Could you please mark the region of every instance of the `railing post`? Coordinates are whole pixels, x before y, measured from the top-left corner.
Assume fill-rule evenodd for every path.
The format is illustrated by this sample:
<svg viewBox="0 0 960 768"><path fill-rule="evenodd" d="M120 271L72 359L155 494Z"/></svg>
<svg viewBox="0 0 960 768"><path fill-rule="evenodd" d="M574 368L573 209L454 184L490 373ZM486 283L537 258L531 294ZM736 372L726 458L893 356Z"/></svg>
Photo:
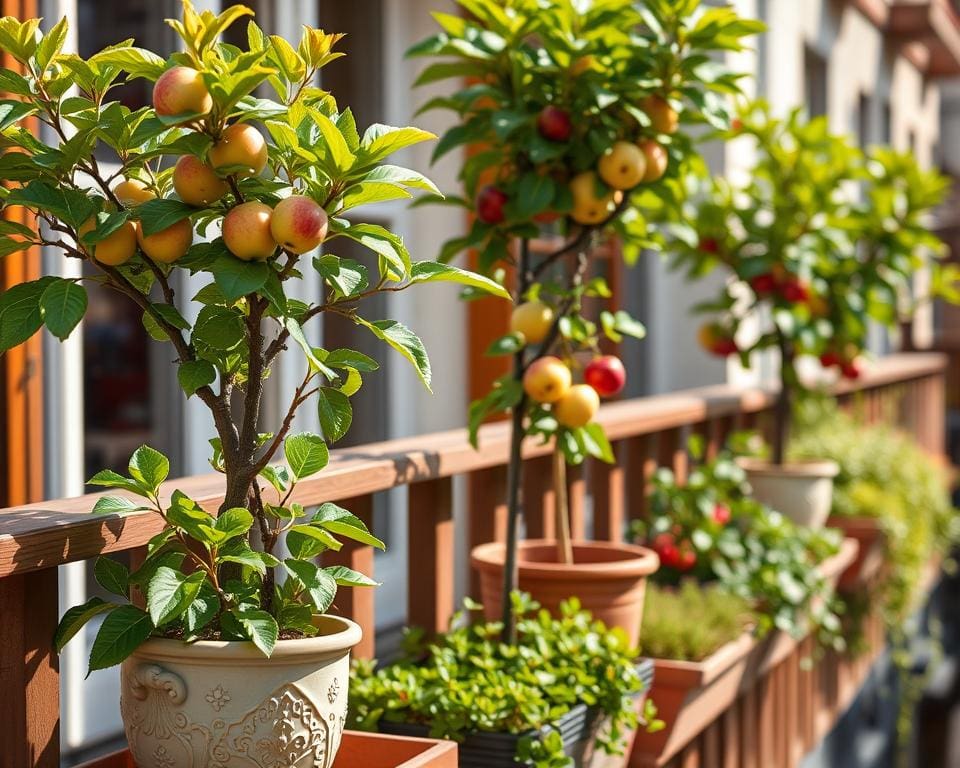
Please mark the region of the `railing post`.
<svg viewBox="0 0 960 768"><path fill-rule="evenodd" d="M447 629L454 606L455 575L454 568L454 535L452 489L452 478L445 477L411 484L409 488L408 514L409 518L408 554L408 618L411 625L420 626L432 633L441 632Z"/></svg>
<svg viewBox="0 0 960 768"><path fill-rule="evenodd" d="M472 472L468 476L468 540L470 549L478 545L494 541L504 541L506 536L507 507L506 498L506 466L496 466ZM479 575L471 569L470 576L470 595L476 599L480 599Z"/></svg>
<svg viewBox="0 0 960 768"><path fill-rule="evenodd" d="M59 666L52 642L58 619L58 584L56 567L26 574L0 579L0 605L3 609L0 624L0 745L0 761L5 766L29 768L60 768L59 702Z"/></svg>
<svg viewBox="0 0 960 768"><path fill-rule="evenodd" d="M552 539L556 538L555 513L555 497L550 456L524 460L522 483L522 504L527 537L533 539Z"/></svg>
<svg viewBox="0 0 960 768"><path fill-rule="evenodd" d="M612 447L616 461L613 465L597 460L591 460L588 467L589 483L593 501L594 539L615 542L622 542L624 531L625 502L626 494L623 462L626 454L624 443L614 443Z"/></svg>
<svg viewBox="0 0 960 768"><path fill-rule="evenodd" d="M657 456L656 435L648 434L629 439L626 444L626 462L627 508L629 520L643 519L647 513L649 496L651 489L650 485L657 468Z"/></svg>

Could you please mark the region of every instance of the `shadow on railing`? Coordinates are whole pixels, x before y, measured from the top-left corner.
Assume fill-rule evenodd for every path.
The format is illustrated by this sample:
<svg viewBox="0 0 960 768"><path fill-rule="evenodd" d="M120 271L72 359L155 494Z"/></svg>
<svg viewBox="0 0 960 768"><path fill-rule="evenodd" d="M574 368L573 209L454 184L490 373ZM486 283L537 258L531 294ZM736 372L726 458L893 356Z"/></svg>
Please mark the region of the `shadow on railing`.
<svg viewBox="0 0 960 768"><path fill-rule="evenodd" d="M57 566L107 553L141 548L160 528L160 521L150 513L95 517L90 514L97 494L0 511L0 684L0 765L59 767L59 673L50 642L58 619ZM454 607L456 571L467 563L455 563L453 478L467 476L466 537L470 546L503 538L506 520L506 467L509 445L508 425L499 422L482 428L479 451L470 447L463 429L333 451L327 470L298 484L293 500L307 506L337 500L371 523L374 493L408 485L408 525L417 535L408 537L408 624L443 630ZM748 428L769 431L774 392L714 386L605 405L599 415L618 460L614 466L594 461L570 473L568 493L573 537L584 538L592 509L592 532L595 539L620 540L628 521L644 515L650 479L657 466L670 466L682 477L687 469L686 441L692 432L704 436L708 455L715 454L731 431ZM945 357L935 354L910 354L884 358L858 381L838 384L835 392L842 401L855 402L869 420L890 416L933 454L943 454L944 383ZM523 484L527 535L552 537L554 525L549 446L529 442L526 448ZM343 590L338 597L338 610L359 622L367 632L356 654L370 657L374 651L374 601L370 590ZM222 475L212 474L171 481L164 487L168 494L175 486L212 511L220 506ZM325 560L368 572L373 571L373 550L368 547L347 544L340 552L324 554Z"/></svg>

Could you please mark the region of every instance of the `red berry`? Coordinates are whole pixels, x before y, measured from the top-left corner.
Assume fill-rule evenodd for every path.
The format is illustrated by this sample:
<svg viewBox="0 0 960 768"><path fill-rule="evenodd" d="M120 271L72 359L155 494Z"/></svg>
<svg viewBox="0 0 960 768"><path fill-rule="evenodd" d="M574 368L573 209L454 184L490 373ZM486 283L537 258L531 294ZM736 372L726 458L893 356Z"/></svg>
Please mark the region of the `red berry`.
<svg viewBox="0 0 960 768"><path fill-rule="evenodd" d="M851 380L856 380L860 378L862 372L859 364L855 361L849 361L841 364L841 375L845 378Z"/></svg>
<svg viewBox="0 0 960 768"><path fill-rule="evenodd" d="M731 338L727 339L720 339L716 342L712 351L716 356L725 357L738 353L739 349L734 339Z"/></svg>
<svg viewBox="0 0 960 768"><path fill-rule="evenodd" d="M739 118L734 118L731 122L731 127L732 131L736 132L740 132L743 128L743 121Z"/></svg>
<svg viewBox="0 0 960 768"><path fill-rule="evenodd" d="M612 355L604 355L596 358L589 363L584 372L584 380L590 386L602 397L609 397L617 394L625 387L626 375L624 367L620 359Z"/></svg>
<svg viewBox="0 0 960 768"><path fill-rule="evenodd" d="M809 297L809 290L805 283L795 278L790 278L781 287L781 294L784 300L793 303L799 303L807 301Z"/></svg>
<svg viewBox="0 0 960 768"><path fill-rule="evenodd" d="M679 554L678 562L676 567L683 572L687 572L691 570L696 566L697 560L696 553L689 547L683 548Z"/></svg>
<svg viewBox="0 0 960 768"><path fill-rule="evenodd" d="M658 554L663 565L668 568L677 568L680 562L680 553L677 547L672 544L670 544L663 547L661 551Z"/></svg>
<svg viewBox="0 0 960 768"><path fill-rule="evenodd" d="M572 135L573 125L569 113L557 106L549 105L540 112L537 119L537 127L540 134L545 138L551 141L560 142L568 141Z"/></svg>
<svg viewBox="0 0 960 768"><path fill-rule="evenodd" d="M833 351L826 351L819 356L820 363L823 367L828 368L841 365L842 361L839 355Z"/></svg>
<svg viewBox="0 0 960 768"><path fill-rule="evenodd" d="M777 281L775 276L771 273L766 273L757 275L750 279L750 284L757 296L769 294L775 291L777 287Z"/></svg>
<svg viewBox="0 0 960 768"><path fill-rule="evenodd" d="M477 217L481 222L493 225L501 223L506 219L504 207L508 200L507 195L496 186L490 185L483 188L477 196L476 205Z"/></svg>
<svg viewBox="0 0 960 768"><path fill-rule="evenodd" d="M704 237L699 240L698 249L706 253L717 254L720 250L720 245L717 239L710 237Z"/></svg>
<svg viewBox="0 0 960 768"><path fill-rule="evenodd" d="M721 525L726 525L731 519L731 510L725 505L721 504L717 504L713 511L713 520Z"/></svg>

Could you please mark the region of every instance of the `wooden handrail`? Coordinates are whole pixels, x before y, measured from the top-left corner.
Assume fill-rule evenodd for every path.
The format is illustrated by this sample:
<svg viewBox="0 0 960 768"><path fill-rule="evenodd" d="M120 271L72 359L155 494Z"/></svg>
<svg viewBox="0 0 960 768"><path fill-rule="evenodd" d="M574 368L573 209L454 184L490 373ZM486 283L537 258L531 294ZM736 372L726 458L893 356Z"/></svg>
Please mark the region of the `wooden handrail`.
<svg viewBox="0 0 960 768"><path fill-rule="evenodd" d="M479 450L474 450L461 429L331 451L331 462L323 472L298 484L293 500L306 506L371 494L398 486L462 475L506 464L509 440L507 423L496 423L480 428ZM0 511L0 578L25 573L141 546L160 530L161 522L152 512L96 516L89 514L100 493L45 502ZM714 420L764 411L774 403L774 389L740 389L719 385L604 405L598 418L612 443ZM937 353L894 355L880 360L856 382L840 382L834 389L840 396L943 373L947 358ZM178 488L212 511L218 508L222 498L222 475L214 473L170 481L164 486L165 495ZM526 443L525 458L548 456L551 448L531 440Z"/></svg>

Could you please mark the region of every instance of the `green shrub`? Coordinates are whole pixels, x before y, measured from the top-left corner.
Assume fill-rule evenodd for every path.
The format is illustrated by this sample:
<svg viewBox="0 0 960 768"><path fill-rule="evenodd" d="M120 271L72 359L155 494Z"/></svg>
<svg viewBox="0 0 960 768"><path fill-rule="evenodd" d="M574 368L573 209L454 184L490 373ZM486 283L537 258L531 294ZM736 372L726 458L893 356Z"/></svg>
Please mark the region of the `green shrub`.
<svg viewBox="0 0 960 768"><path fill-rule="evenodd" d="M886 578L880 588L887 620L891 626L899 626L918 598L917 591L925 568L934 554L946 551L951 541L958 540L956 511L950 503L946 473L910 436L887 425L865 425L853 416L840 411L832 400L818 399L807 402L799 409L798 430L791 447L793 457L832 459L840 465L840 473L835 482L833 513L849 517L869 517L877 519L885 532L889 564Z"/></svg>
<svg viewBox="0 0 960 768"><path fill-rule="evenodd" d="M654 584L648 585L645 605L643 629L641 639L641 653L646 657L690 661L701 661L724 645L736 639L756 621L747 601L724 590L718 586L703 586L686 579L678 589L665 588Z"/></svg>

